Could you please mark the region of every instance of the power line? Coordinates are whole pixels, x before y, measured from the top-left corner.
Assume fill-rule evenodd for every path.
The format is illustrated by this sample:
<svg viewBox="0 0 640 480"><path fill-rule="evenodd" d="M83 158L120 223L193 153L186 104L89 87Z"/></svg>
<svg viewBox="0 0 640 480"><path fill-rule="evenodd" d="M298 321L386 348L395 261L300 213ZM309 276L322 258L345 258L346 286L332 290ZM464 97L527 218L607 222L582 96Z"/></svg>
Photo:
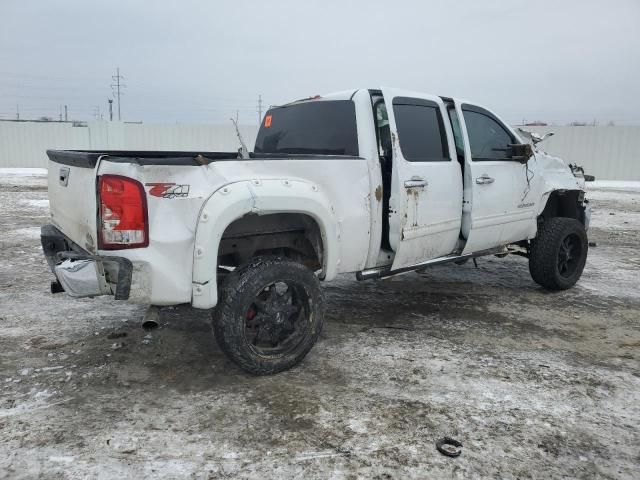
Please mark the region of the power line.
<svg viewBox="0 0 640 480"><path fill-rule="evenodd" d="M118 116L118 121L121 121L121 93L121 88L127 87L125 84L121 84L120 80L125 78L120 75L118 66L116 75L111 77L117 83L111 85L112 89L115 87L116 89L117 104Z"/></svg>

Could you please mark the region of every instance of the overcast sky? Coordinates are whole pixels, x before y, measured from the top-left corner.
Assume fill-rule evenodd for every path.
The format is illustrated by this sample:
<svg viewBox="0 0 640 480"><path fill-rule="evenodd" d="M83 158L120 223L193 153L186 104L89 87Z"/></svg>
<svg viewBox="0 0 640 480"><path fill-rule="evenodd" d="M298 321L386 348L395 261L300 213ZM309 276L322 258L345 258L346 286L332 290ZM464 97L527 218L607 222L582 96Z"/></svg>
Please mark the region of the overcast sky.
<svg viewBox="0 0 640 480"><path fill-rule="evenodd" d="M257 123L257 98L260 93L266 104L276 104L312 95L353 88L392 86L474 100L493 109L509 123L538 119L563 124L575 120L640 124L640 0L581 0L357 1L324 1L102 0L0 0L0 118L15 118L17 104L22 119L47 115L58 119L61 105L68 104L70 118L87 120L97 107L106 116L113 74L119 65L126 85L122 99L122 120L170 123L223 123L238 110L240 123Z"/></svg>

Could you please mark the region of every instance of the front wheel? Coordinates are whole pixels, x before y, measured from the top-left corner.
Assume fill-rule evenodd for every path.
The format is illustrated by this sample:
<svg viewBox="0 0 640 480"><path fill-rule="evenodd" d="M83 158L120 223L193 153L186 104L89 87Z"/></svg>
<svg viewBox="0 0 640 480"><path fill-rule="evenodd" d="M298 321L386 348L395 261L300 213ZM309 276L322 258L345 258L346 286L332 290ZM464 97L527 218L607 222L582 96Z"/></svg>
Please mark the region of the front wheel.
<svg viewBox="0 0 640 480"><path fill-rule="evenodd" d="M317 277L305 266L287 259L275 257L259 257L228 274L220 294L219 302L212 315L214 335L219 345L226 355L247 372L257 375L267 375L287 370L302 360L314 345L322 330L324 311L324 301Z"/></svg>
<svg viewBox="0 0 640 480"><path fill-rule="evenodd" d="M572 287L579 279L583 271L586 261L588 249L588 240L583 224L573 218L555 217L545 221L542 225L537 236L532 242L529 258L529 268L533 280L540 285L551 290L563 290Z"/></svg>

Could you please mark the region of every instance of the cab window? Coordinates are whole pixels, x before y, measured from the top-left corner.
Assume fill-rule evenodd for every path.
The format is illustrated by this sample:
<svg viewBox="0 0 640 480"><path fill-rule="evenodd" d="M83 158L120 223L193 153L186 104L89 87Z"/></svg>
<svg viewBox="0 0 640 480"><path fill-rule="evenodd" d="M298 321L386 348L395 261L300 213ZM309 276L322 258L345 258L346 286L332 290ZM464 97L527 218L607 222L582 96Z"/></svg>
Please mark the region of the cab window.
<svg viewBox="0 0 640 480"><path fill-rule="evenodd" d="M359 156L355 107L354 103L348 100L330 101L317 101L305 101L271 109L267 112L258 133L254 149L255 153L280 154L301 154L355 156Z"/></svg>
<svg viewBox="0 0 640 480"><path fill-rule="evenodd" d="M442 117L437 103L431 101L415 98L394 97L393 102L393 109L402 155L407 161L414 162L437 161L450 161Z"/></svg>
<svg viewBox="0 0 640 480"><path fill-rule="evenodd" d="M511 134L494 118L488 112L484 113L481 109L473 107L463 107L463 113L469 139L469 143L472 159L476 161L507 160L511 160L510 153L510 144L516 143Z"/></svg>

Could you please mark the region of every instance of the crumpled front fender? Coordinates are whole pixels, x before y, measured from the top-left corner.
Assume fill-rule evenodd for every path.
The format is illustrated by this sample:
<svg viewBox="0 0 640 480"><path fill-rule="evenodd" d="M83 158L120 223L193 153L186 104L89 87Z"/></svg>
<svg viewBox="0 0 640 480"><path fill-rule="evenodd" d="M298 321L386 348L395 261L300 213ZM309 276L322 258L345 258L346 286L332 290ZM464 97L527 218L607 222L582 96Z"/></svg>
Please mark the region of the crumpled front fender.
<svg viewBox="0 0 640 480"><path fill-rule="evenodd" d="M573 191L577 190L582 191L586 191L585 182L584 178L574 176L571 170L563 160L559 158L540 151L536 151L535 156L535 160L538 164L539 171L542 172L542 178L540 196L541 200L538 204L537 216L541 214L545 207L549 197L552 192L560 190Z"/></svg>

